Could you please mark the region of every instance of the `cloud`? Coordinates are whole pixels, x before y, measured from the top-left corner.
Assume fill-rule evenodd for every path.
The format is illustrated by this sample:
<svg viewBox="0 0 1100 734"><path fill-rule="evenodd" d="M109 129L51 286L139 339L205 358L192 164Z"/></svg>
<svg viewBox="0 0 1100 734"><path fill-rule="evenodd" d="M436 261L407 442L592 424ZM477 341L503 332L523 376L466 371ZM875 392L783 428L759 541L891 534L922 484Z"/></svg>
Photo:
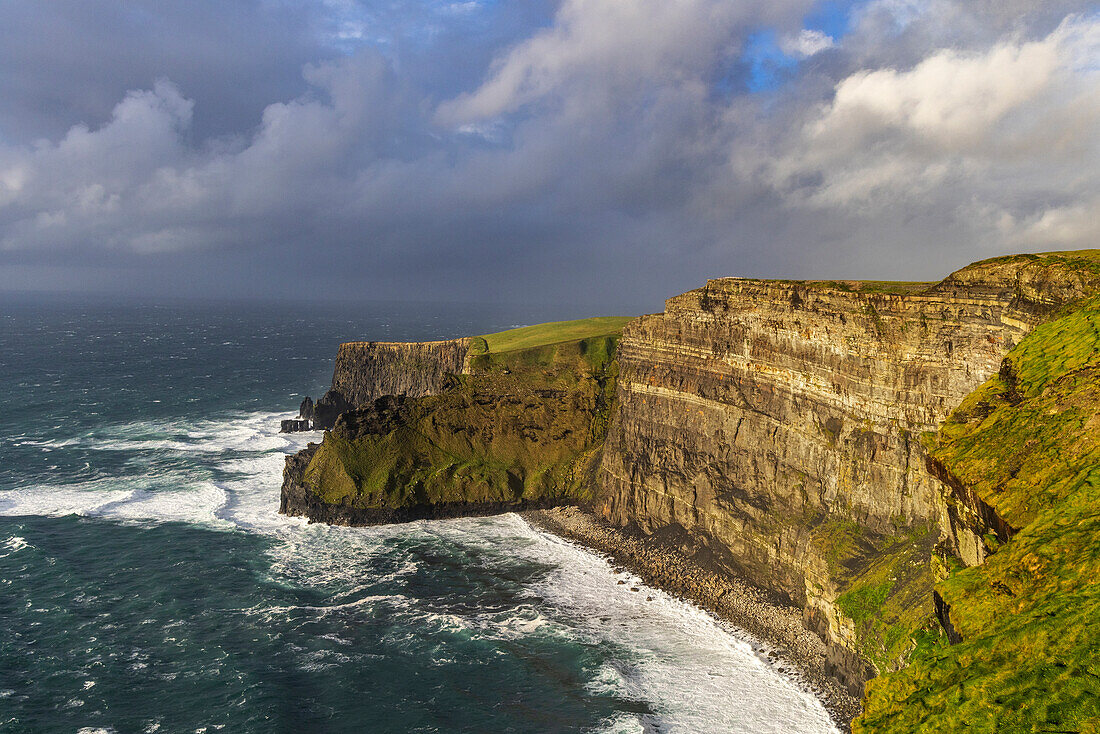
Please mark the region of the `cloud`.
<svg viewBox="0 0 1100 734"><path fill-rule="evenodd" d="M700 81L738 49L746 29L755 24L785 22L804 13L811 3L794 1L729 3L712 0L648 0L626 3L609 0L565 0L552 24L495 61L485 82L474 91L439 105L438 116L442 122L452 124L468 123L510 113L535 102L582 106L586 112L603 102L610 105L651 86L671 86Z"/></svg>
<svg viewBox="0 0 1100 734"><path fill-rule="evenodd" d="M392 5L333 0L302 20L323 43L294 65L292 85L283 75L248 116L219 102L222 86L243 83L239 71L192 64L119 90L104 111L75 120L71 89L57 88L67 103L38 134L0 138L0 271L37 274L42 282L74 283L82 271L102 287L180 293L351 295L391 298L586 300L610 308L657 308L662 298L720 274L929 278L997 250L1095 246L1100 177L1099 17L1070 13L1070 3L1019 8L1015 16L995 2L870 0L833 36L801 25L811 0L730 3L725 0L564 0L560 4L426 3ZM751 45L762 37L791 62L763 93L752 91ZM0 113L35 128L20 101L0 96ZM353 22L363 31L332 53L333 33ZM137 53L151 41L143 38L122 55ZM220 77L207 84L195 68Z"/></svg>
<svg viewBox="0 0 1100 734"><path fill-rule="evenodd" d="M860 70L837 82L832 100L807 117L785 152L765 163L773 184L793 201L816 207L858 207L865 211L907 200L916 205L939 200L928 192L941 187L1009 206L1031 206L1057 191L1061 196L1093 195L1100 190L1100 142L1094 132L1100 128L1100 71L1086 60L1100 58L1100 19L1073 16L1037 40L1007 39L979 51L935 50L910 69L885 68Z"/></svg>
<svg viewBox="0 0 1100 734"><path fill-rule="evenodd" d="M780 47L783 52L790 56L798 58L805 58L816 55L822 51L833 48L836 44L833 38L821 31L812 29L802 29L797 35L785 36L780 42Z"/></svg>

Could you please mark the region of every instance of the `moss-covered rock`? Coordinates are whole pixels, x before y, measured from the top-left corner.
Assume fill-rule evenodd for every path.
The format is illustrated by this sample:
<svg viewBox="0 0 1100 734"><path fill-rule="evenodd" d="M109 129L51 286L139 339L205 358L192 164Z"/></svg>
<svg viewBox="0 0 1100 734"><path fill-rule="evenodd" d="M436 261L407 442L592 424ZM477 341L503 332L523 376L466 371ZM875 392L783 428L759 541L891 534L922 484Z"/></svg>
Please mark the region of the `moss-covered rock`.
<svg viewBox="0 0 1100 734"><path fill-rule="evenodd" d="M440 394L415 398L383 397L365 407L343 413L306 462L288 463L284 486L284 512L330 522L365 524L432 517L489 513L589 499L594 471L609 421L617 371L614 356L618 335L614 333L499 352L490 351L475 337L467 374L450 376Z"/></svg>
<svg viewBox="0 0 1100 734"><path fill-rule="evenodd" d="M969 731L978 732L1096 731L1100 726L1100 525L1100 299L1094 299L1037 328L1007 355L999 374L966 399L928 444L930 454L955 480L1000 517L1006 530L986 536L988 559L980 566L956 569L936 588L948 626L959 643L952 645L945 634L915 656L907 668L871 682L863 715L853 726L857 732Z"/></svg>

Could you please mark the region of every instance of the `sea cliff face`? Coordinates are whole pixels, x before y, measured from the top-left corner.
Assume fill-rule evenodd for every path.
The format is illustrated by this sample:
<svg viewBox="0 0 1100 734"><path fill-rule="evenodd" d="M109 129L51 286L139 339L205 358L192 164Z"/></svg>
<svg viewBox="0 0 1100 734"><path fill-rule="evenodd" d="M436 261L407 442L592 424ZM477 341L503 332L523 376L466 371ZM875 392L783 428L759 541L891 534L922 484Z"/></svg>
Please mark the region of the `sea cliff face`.
<svg viewBox="0 0 1100 734"><path fill-rule="evenodd" d="M331 388L314 407L316 427L320 429L332 428L340 414L348 410L367 407L380 397L393 396L421 397L441 393L448 375L465 374L468 370L471 339L465 338L449 340L412 343L378 342L350 342L341 344L337 353Z"/></svg>
<svg viewBox="0 0 1100 734"><path fill-rule="evenodd" d="M347 401L356 407L362 407L385 395L416 397L440 393L448 375L467 373L470 338L413 343L371 342L353 342L341 344L336 357L332 389L341 393Z"/></svg>
<svg viewBox="0 0 1100 734"><path fill-rule="evenodd" d="M1071 597L1088 583L1073 569L1022 585L1012 563L1034 570L1066 513L1095 517L1086 495L1093 488L1100 392L1094 389L1100 350L1100 311L1081 305L1100 288L1100 252L1002 257L965 267L938 283L796 282L723 278L667 301L665 312L632 320L618 333L564 340L558 324L515 335L409 345L350 344L341 349L332 390L315 408L341 414L321 444L287 460L282 511L328 522L364 523L487 512L568 502L586 505L614 525L685 553L709 568L729 571L802 609L803 623L826 641L827 669L858 696L869 679L889 672L872 686L862 730L944 724L941 714L899 714L899 702L944 695L965 683L952 648L1015 650L997 622L1039 608L1069 656L1100 645L1065 614L1048 609L1052 584ZM1082 518L1063 552L1087 569L1100 554ZM1100 610L1100 601L1085 594L1081 608ZM989 601L989 585L1013 593ZM1074 684L1081 701L1096 690ZM1072 669L1093 670L1086 654ZM975 698L973 710L990 709L991 702ZM920 692L929 679L943 690ZM540 344L548 329L560 340Z"/></svg>
<svg viewBox="0 0 1100 734"><path fill-rule="evenodd" d="M666 313L640 318L626 327L619 351L618 409L603 454L597 510L614 524L681 538L683 549L703 556L804 607L804 621L829 643L832 669L857 693L868 678L905 661L914 635L932 611L932 553L936 544L973 566L988 554L984 537L998 517L973 494L945 483L919 440L922 433L934 430L965 397L999 370L1005 354L1055 308L1086 293L1091 283L1071 267L1025 260L987 262L964 269L931 287L719 279L666 302Z"/></svg>
<svg viewBox="0 0 1100 734"><path fill-rule="evenodd" d="M931 288L722 279L667 301L664 314L644 317L626 326L619 352L618 411L604 449L598 510L611 522L655 534L668 527L683 533L685 550L702 554L804 607L805 621L830 643L835 671L857 692L864 681L905 656L910 637L894 628L919 626L918 609L931 611L933 574L926 571L933 546L943 541L969 565L985 558L981 512L972 496L950 505L919 438L939 425L962 399L998 371L1005 354L1060 303L1080 297L1088 285L1069 268L1052 268L1027 262L991 262L964 269Z"/></svg>

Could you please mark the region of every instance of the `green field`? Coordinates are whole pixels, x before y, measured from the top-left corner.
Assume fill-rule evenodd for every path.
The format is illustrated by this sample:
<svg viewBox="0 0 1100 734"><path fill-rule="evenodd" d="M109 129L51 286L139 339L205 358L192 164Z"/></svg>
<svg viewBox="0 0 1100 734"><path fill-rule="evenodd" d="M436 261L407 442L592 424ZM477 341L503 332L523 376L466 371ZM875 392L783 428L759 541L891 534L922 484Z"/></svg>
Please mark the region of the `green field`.
<svg viewBox="0 0 1100 734"><path fill-rule="evenodd" d="M598 336L617 335L633 317L596 317L585 319L545 323L507 330L474 338L484 340L484 345L473 344L472 354L488 352L496 354L569 341L574 341Z"/></svg>
<svg viewBox="0 0 1100 734"><path fill-rule="evenodd" d="M816 288L842 290L847 292L866 293L877 293L893 295L908 295L922 292L937 284L936 282L909 281L838 280L810 280L808 281L799 281L810 287Z"/></svg>

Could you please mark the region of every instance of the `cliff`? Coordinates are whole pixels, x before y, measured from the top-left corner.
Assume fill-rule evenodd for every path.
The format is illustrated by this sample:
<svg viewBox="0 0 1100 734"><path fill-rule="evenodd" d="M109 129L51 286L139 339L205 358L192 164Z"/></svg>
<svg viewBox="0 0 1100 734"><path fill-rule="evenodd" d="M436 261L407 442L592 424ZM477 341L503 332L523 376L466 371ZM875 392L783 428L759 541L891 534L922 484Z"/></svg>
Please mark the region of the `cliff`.
<svg viewBox="0 0 1100 734"><path fill-rule="evenodd" d="M399 396L418 397L440 393L448 376L467 373L470 339L453 340L413 343L373 342L352 342L341 344L337 354L331 388L314 406L316 428L332 428L340 414L350 409L366 407L382 396Z"/></svg>
<svg viewBox="0 0 1100 734"><path fill-rule="evenodd" d="M1092 295L1100 291L1100 251L1004 257L973 264L936 283L719 279L667 301L665 312L617 324L578 322L434 344L349 347L338 363L329 405L342 408L322 444L287 460L282 511L330 522L367 523L579 502L636 537L675 548L706 567L741 577L801 609L803 622L826 642L828 670L859 696L868 682L865 714L853 724L860 731L1084 730L1100 721L1100 625L1099 565L1100 315Z"/></svg>
<svg viewBox="0 0 1100 734"><path fill-rule="evenodd" d="M614 393L616 369L614 354L619 328L625 320L596 319L543 326L448 342L401 345L359 343L343 346L333 385L356 406L341 412L322 442L287 460L280 511L334 524L367 524L459 515L485 514L551 505L591 498L595 467L606 431ZM405 395L376 397L377 393L402 388ZM402 366L418 374L402 376L393 373Z"/></svg>
<svg viewBox="0 0 1100 734"><path fill-rule="evenodd" d="M948 562L936 587L936 611L946 635L915 653L906 668L870 683L864 715L854 723L859 732L960 731L1100 731L1100 558L1100 298L1071 306L1033 331L1007 355L996 375L965 399L936 433L924 437L931 462L949 482L948 502L954 503L961 489L1000 520L987 527L988 560L982 565L966 568Z"/></svg>
<svg viewBox="0 0 1100 734"><path fill-rule="evenodd" d="M934 577L930 560L937 545L969 565L981 563L989 552L983 511L976 497L944 488L919 437L935 429L965 397L999 370L1005 354L1058 307L1089 292L1096 278L1065 258L1000 258L970 266L934 285L720 279L667 301L665 313L639 319L626 326L619 351L618 409L604 449L597 510L612 523L679 539L682 549L743 576L803 607L805 623L828 641L831 669L858 694L867 678L901 666L929 632Z"/></svg>

